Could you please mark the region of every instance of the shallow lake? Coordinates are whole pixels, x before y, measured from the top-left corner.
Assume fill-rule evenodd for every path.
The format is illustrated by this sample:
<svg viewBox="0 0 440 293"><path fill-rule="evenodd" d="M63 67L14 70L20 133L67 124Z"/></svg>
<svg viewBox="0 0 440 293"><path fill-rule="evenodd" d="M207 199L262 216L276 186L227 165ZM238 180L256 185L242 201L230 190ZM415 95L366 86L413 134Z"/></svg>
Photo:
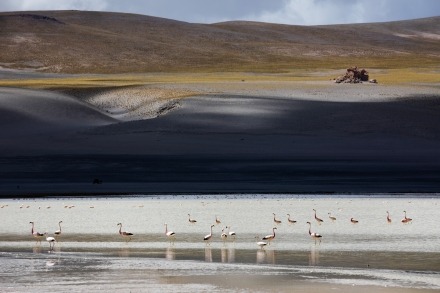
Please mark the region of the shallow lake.
<svg viewBox="0 0 440 293"><path fill-rule="evenodd" d="M254 291L271 290L262 280L267 277L269 282L276 284L280 292L299 284L317 284L372 286L420 290L440 290L440 236L438 225L440 221L440 198L433 196L335 196L284 195L193 195L79 198L0 199L1 226L0 231L0 286L8 292L43 291L57 285L57 291L96 291L113 289L131 291L155 290L176 292L219 291L242 289ZM35 222L35 230L53 236L61 220L61 233L51 252L44 236L39 243L31 234L31 221ZM275 226L275 240L262 249L256 244L264 236L270 234ZM224 240L220 236L227 225L237 235ZM122 223L122 230L134 233L131 239L119 236L117 223ZM165 222L176 235L169 240L165 235ZM312 232L320 233L323 237L316 240L309 236L309 220ZM210 225L214 225L211 241L207 243L202 239L210 232ZM405 210L411 222L402 224ZM319 223L315 218L314 209L323 222ZM297 222L288 224L288 215ZM387 220L387 210L390 214L391 224ZM190 223L188 218L195 219L197 223ZM351 223L350 218L356 219L358 223ZM282 223L275 223L274 215ZM261 276L251 282L252 276ZM329 213L337 219L331 221Z"/></svg>

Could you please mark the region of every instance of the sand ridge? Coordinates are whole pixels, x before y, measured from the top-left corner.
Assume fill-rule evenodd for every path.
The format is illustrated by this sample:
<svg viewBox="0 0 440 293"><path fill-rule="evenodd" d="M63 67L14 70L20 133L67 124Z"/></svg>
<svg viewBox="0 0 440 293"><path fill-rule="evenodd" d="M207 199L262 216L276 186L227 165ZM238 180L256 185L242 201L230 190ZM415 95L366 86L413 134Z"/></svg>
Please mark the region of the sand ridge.
<svg viewBox="0 0 440 293"><path fill-rule="evenodd" d="M68 89L66 93L92 105L107 113L112 117L119 120L126 121L154 118L163 115L179 106L179 100L189 96L197 95L197 92L185 89L169 89L157 87L145 86L131 86L127 87L82 89Z"/></svg>

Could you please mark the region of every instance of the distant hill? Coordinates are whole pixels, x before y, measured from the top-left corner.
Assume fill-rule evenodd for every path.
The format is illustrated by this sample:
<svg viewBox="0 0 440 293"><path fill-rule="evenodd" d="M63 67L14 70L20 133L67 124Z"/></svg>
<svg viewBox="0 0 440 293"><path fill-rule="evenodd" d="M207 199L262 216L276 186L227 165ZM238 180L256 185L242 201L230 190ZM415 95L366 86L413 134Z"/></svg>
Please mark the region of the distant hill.
<svg viewBox="0 0 440 293"><path fill-rule="evenodd" d="M260 71L277 71L292 68L338 68L350 65L355 65L384 68L410 66L428 66L440 64L440 17L383 23L355 24L319 26L300 26L238 21L210 24L196 24L142 15L102 12L64 11L42 11L38 12L16 12L0 13L0 66L6 68L23 68L49 72L79 73L153 72L176 71L232 71L237 70Z"/></svg>

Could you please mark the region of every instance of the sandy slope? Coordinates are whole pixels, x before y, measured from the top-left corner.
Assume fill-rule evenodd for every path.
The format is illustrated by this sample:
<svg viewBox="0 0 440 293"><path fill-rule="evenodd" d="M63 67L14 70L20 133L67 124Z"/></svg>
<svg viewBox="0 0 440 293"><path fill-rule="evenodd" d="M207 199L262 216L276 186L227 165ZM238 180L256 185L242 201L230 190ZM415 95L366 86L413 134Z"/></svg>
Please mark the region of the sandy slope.
<svg viewBox="0 0 440 293"><path fill-rule="evenodd" d="M145 192L385 192L440 191L440 101L437 86L390 87L378 85L337 85L329 83L281 83L277 82L257 83L240 82L235 83L189 84L164 84L151 91L144 89L135 100L149 101L144 106L153 105L144 117L149 119L155 111L155 102L168 103L175 93L198 92L197 96L178 99L179 107L154 119L119 121L103 113L110 108L123 108L132 103L127 99L120 99L121 89L80 94L81 99L55 93L14 89L0 89L1 130L2 134L0 176L2 183L0 189L2 194L100 192L106 193ZM28 131L29 127L38 127L31 135L15 135ZM90 183L97 176L105 183L98 186ZM124 89L125 93L136 92L140 89ZM96 101L94 106L88 105L85 100ZM101 105L102 111L94 108Z"/></svg>
<svg viewBox="0 0 440 293"><path fill-rule="evenodd" d="M92 126L103 125L115 122L115 120L90 105L68 96L46 91L29 90L8 88L0 88L0 121L2 132L25 132L34 129L41 131L53 129Z"/></svg>

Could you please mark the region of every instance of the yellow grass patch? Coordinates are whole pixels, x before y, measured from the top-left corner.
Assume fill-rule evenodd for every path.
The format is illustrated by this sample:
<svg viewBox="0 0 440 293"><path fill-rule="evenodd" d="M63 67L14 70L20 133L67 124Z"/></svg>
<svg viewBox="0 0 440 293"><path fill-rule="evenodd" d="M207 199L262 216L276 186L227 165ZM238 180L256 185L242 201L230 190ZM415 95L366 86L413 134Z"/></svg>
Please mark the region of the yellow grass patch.
<svg viewBox="0 0 440 293"><path fill-rule="evenodd" d="M48 89L76 88L109 87L118 87L155 84L186 83L238 82L243 82L250 81L257 82L292 81L303 82L324 81L331 80L345 73L346 68L338 69L313 70L295 69L287 70L277 73L232 72L190 73L175 73L119 74L97 75L80 75L67 77L26 79L8 79L0 80L0 86L27 88ZM370 79L377 79L379 83L384 84L438 83L440 83L440 69L428 68L377 69L359 65L362 68L366 68L370 75Z"/></svg>

